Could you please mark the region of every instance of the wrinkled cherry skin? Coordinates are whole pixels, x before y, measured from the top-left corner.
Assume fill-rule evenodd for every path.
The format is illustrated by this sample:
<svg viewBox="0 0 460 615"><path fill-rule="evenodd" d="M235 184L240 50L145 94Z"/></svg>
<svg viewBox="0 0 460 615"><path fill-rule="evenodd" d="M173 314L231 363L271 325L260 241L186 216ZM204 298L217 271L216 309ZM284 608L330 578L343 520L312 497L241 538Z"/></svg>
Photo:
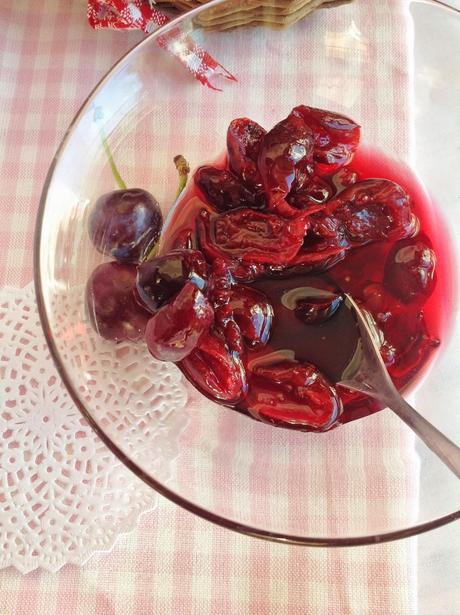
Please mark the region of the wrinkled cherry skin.
<svg viewBox="0 0 460 615"><path fill-rule="evenodd" d="M197 346L190 355L177 364L190 382L207 397L216 402L226 404L235 404L244 396L247 390L246 372L242 361L236 353L230 351L224 340L216 333L205 332L200 339Z"/></svg>
<svg viewBox="0 0 460 615"><path fill-rule="evenodd" d="M331 248L335 248L342 250L350 248L350 242L343 224L338 218L324 213L316 213L310 219L310 227L302 246L303 250L310 251L314 253L319 253Z"/></svg>
<svg viewBox="0 0 460 615"><path fill-rule="evenodd" d="M106 339L117 341L129 340L136 341L142 338L150 314L136 302L134 294L136 279L136 266L114 262L108 262L100 265L93 271L86 285L86 307L88 316L92 326L99 335Z"/></svg>
<svg viewBox="0 0 460 615"><path fill-rule="evenodd" d="M257 165L262 139L266 133L265 129L255 122L247 118L237 118L230 123L227 133L227 140L228 162L230 169L246 184L259 190L262 186L262 179Z"/></svg>
<svg viewBox="0 0 460 615"><path fill-rule="evenodd" d="M208 275L208 266L201 252L194 250L184 250L172 250L164 255L156 257L139 265L137 270L136 287L141 304L153 313L162 306L181 289L187 281L192 281L199 290L204 289Z"/></svg>
<svg viewBox="0 0 460 615"><path fill-rule="evenodd" d="M331 427L337 420L342 410L342 405L336 390L318 370L314 365L286 360L275 364L256 366L251 369L249 377L249 385L248 394L245 402L252 415L256 418L279 426L322 431Z"/></svg>
<svg viewBox="0 0 460 615"><path fill-rule="evenodd" d="M242 207L259 208L264 207L264 200L262 195L258 195L246 187L233 175L228 171L214 167L208 166L203 166L198 169L195 174L195 182L205 195L209 202L214 206L216 210L221 212Z"/></svg>
<svg viewBox="0 0 460 615"><path fill-rule="evenodd" d="M295 216L298 212L287 203L286 198L292 188L301 189L303 184L308 181L313 173L313 165L312 167L314 139L311 129L304 123L302 119L291 114L279 123L262 138L258 161L258 166L262 179L264 191L267 197L268 209L287 216Z"/></svg>
<svg viewBox="0 0 460 615"><path fill-rule="evenodd" d="M436 265L436 257L428 238L419 235L415 238L401 241L394 245L387 258L384 274L384 285L393 295L405 303L409 303L419 300L424 296L428 298L433 291L436 281L435 271Z"/></svg>
<svg viewBox="0 0 460 615"><path fill-rule="evenodd" d="M317 270L325 270L343 260L348 249L377 241L388 240L392 241L410 236L417 232L419 222L411 210L409 197L399 185L384 179L369 179L351 185L343 190L338 197L327 202L324 208L310 215L308 232L305 237L302 247L289 266L302 266Z"/></svg>
<svg viewBox="0 0 460 615"><path fill-rule="evenodd" d="M146 328L145 339L150 353L158 360L178 362L188 356L197 345L201 336L212 325L214 318L214 312L208 300L198 288L192 282L187 282L173 300L159 309L149 321Z"/></svg>
<svg viewBox="0 0 460 615"><path fill-rule="evenodd" d="M301 105L293 109L292 114L301 118L312 131L314 136L314 158L315 162L327 165L325 171L330 172L332 167L342 166L350 162L360 140L360 127L350 118L329 111Z"/></svg>
<svg viewBox="0 0 460 615"><path fill-rule="evenodd" d="M133 188L122 190L117 190L104 194L98 198L90 214L88 225L90 239L97 250L102 253L110 256L121 262L138 263L146 253L147 254L158 240L161 232L163 221L162 213L158 204L152 195L143 189Z"/></svg>
<svg viewBox="0 0 460 615"><path fill-rule="evenodd" d="M215 314L215 327L223 337L229 350L240 357L244 352L241 332L233 317L230 301L235 284L234 278L229 264L224 258L217 258L212 262L208 294L213 306Z"/></svg>
<svg viewBox="0 0 460 615"><path fill-rule="evenodd" d="M313 214L309 219L310 226L306 234L301 248L295 257L289 264L289 271L296 269L301 272L302 268L305 272L312 271L325 271L345 258L346 252L351 246L347 238L342 224L335 218L319 211L317 214Z"/></svg>
<svg viewBox="0 0 460 615"><path fill-rule="evenodd" d="M281 266L301 266L325 270L344 258L346 250L358 245L364 245L373 241L399 239L410 236L417 230L418 222L411 210L409 197L400 186L388 180L380 179L371 179L356 183L343 190L338 197L329 202L324 210L312 214L307 211L300 217L298 210L296 218L289 220L284 219L273 213L258 212L248 209L239 209L210 219L208 214L204 213L199 220L198 229L201 246L207 257L212 259L218 256L238 259L245 263Z"/></svg>
<svg viewBox="0 0 460 615"><path fill-rule="evenodd" d="M273 308L270 302L264 293L248 286L236 285L232 290L229 305L233 318L238 326L243 337L247 345L252 348L260 347L266 345L268 341L274 315Z"/></svg>
<svg viewBox="0 0 460 615"><path fill-rule="evenodd" d="M208 259L212 260L217 257L232 258L248 264L270 264L283 265L287 264L295 257L301 246L309 222L305 216L290 220L285 220L274 214L259 212L248 209L241 209L210 218L206 211L202 212L197 224L199 239L201 247Z"/></svg>
<svg viewBox="0 0 460 615"><path fill-rule="evenodd" d="M418 230L418 220L411 211L410 198L398 184L386 179L368 179L357 183L343 190L333 202L329 203L327 209L338 220L342 223L350 242L361 245L374 241L388 240L393 241L411 236Z"/></svg>

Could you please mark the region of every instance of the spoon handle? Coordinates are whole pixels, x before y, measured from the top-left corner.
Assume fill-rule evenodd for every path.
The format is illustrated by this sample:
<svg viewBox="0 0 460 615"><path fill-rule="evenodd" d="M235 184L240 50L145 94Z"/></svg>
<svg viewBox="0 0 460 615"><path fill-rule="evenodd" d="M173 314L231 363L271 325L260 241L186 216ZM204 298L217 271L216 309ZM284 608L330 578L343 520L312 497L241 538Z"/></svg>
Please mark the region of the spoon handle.
<svg viewBox="0 0 460 615"><path fill-rule="evenodd" d="M408 403L398 394L389 396L385 400L387 404L419 437L444 463L460 479L460 448L423 417Z"/></svg>

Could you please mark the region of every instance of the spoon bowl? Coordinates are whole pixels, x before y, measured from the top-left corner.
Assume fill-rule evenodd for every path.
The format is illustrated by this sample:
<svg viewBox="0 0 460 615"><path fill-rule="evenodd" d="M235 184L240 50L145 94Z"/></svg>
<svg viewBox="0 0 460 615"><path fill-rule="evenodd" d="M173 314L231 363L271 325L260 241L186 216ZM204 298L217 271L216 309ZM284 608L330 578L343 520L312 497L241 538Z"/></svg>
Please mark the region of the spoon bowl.
<svg viewBox="0 0 460 615"><path fill-rule="evenodd" d="M369 395L390 409L415 432L420 439L431 449L456 476L460 479L460 448L416 411L402 396L393 384L379 351L378 339L369 317L357 304L350 295L345 294L345 306L352 311L356 319L360 337L357 345L357 349L352 360L342 375L342 380L337 384Z"/></svg>

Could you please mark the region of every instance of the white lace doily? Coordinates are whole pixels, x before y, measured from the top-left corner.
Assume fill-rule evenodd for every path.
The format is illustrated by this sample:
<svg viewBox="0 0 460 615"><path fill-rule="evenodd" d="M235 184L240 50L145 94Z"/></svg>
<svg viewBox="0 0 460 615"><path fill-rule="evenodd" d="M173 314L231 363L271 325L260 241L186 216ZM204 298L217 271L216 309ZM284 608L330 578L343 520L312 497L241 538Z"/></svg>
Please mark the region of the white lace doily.
<svg viewBox="0 0 460 615"><path fill-rule="evenodd" d="M54 572L67 563L80 565L96 552L110 550L120 533L132 530L141 514L155 507L156 497L152 490L123 466L98 438L82 417L63 385L50 357L37 312L33 284L23 289L3 289L0 294L0 568L12 565L24 573L40 567ZM178 435L183 427L186 391L179 373L173 365L155 362L147 357L144 345L114 344L100 340L97 354L107 359L93 365L95 383L99 382L98 370L126 376L115 383L109 379L111 386L102 391L95 386L93 403L97 410L98 399L114 399L110 420L103 416L99 417L102 424L106 421L108 429L125 430L128 451L132 446L146 454L155 450L159 460L173 458ZM165 480L170 467L166 464L160 479ZM125 385L138 382L137 390Z"/></svg>

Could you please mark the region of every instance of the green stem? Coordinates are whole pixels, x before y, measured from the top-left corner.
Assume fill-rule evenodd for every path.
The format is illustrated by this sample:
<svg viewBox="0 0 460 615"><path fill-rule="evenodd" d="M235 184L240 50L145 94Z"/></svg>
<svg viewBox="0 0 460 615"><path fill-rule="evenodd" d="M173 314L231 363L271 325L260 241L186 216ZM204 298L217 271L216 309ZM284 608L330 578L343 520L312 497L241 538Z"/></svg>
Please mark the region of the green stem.
<svg viewBox="0 0 460 615"><path fill-rule="evenodd" d="M190 169L189 165L183 155L178 155L174 157L174 162L177 170L179 174L179 183L177 192L175 198L177 199L185 188L187 182Z"/></svg>
<svg viewBox="0 0 460 615"><path fill-rule="evenodd" d="M116 165L106 137L104 133L102 127L100 130L103 146L112 171L113 176L118 186L122 190L126 190L127 187L120 174Z"/></svg>
<svg viewBox="0 0 460 615"><path fill-rule="evenodd" d="M174 163L178 172L179 176L179 182L178 187L175 198L176 199L180 196L186 185L190 171L189 165L183 155L178 155L174 157ZM159 242L157 242L143 260L144 261L148 261L153 259L158 253L159 246Z"/></svg>

